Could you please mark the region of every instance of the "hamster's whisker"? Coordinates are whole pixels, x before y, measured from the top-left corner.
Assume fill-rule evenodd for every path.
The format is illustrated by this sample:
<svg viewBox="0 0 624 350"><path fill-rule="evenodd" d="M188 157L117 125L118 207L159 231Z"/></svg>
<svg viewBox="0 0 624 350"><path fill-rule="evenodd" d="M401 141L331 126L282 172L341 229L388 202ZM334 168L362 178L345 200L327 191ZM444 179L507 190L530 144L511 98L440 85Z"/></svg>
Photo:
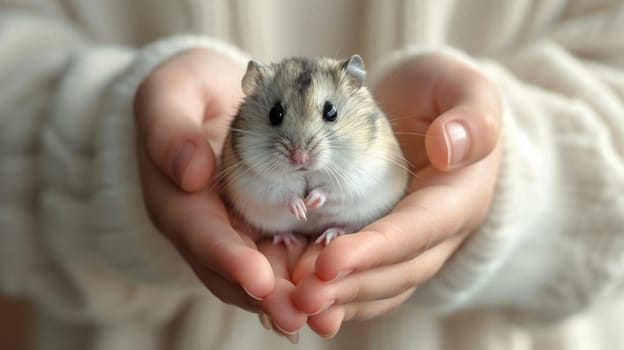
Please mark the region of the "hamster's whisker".
<svg viewBox="0 0 624 350"><path fill-rule="evenodd" d="M251 172L251 167L247 166L241 166L242 170L242 171L236 173L233 177L227 178L227 182L223 188L223 191L226 191L231 186L239 180L244 177L249 173ZM265 168L262 164L256 164L256 167L258 167L257 171L261 173L266 171L262 169Z"/></svg>
<svg viewBox="0 0 624 350"><path fill-rule="evenodd" d="M439 138L431 135L427 135L426 133L410 132L407 132L395 131L394 134L397 135L402 135L419 136L433 138L433 137L437 138Z"/></svg>
<svg viewBox="0 0 624 350"><path fill-rule="evenodd" d="M403 169L411 175L414 176L418 176L410 169L411 164L405 159L404 158L400 159L398 159L395 157L389 156L391 157L385 157L385 156L381 158L383 159L393 163L397 166ZM400 161L403 161L410 165L410 166L406 166L403 162Z"/></svg>
<svg viewBox="0 0 624 350"><path fill-rule="evenodd" d="M332 165L334 170L339 177L343 180L345 184L353 182L353 175L346 172L345 169L337 164L337 163L332 161Z"/></svg>
<svg viewBox="0 0 624 350"><path fill-rule="evenodd" d="M347 183L349 180L348 176L344 173L336 163L332 161L331 160L328 164L328 168L331 172L332 174L335 178L338 184L345 183Z"/></svg>
<svg viewBox="0 0 624 350"><path fill-rule="evenodd" d="M320 133L324 131L324 128L323 127L319 127L315 132L314 131L310 137L311 140L314 140Z"/></svg>
<svg viewBox="0 0 624 350"><path fill-rule="evenodd" d="M226 182L222 181L219 181L224 184L221 190L224 191L228 189L231 185L252 171L252 167L248 165L244 165L244 162L240 162L228 168L222 170L219 176L224 178ZM266 159L259 154L258 154L249 158L247 164L253 165L253 170L261 174L266 173L270 174L270 170L275 167L272 163L275 161L271 159ZM235 176L231 176L233 172Z"/></svg>
<svg viewBox="0 0 624 350"><path fill-rule="evenodd" d="M230 130L236 133L246 134L256 136L262 137L266 137L266 136L261 134L261 133L254 132L247 130L236 128L230 128Z"/></svg>
<svg viewBox="0 0 624 350"><path fill-rule="evenodd" d="M234 164L224 168L219 169L219 170L214 176L212 180L213 181L213 185L217 185L221 180L229 174L230 174L236 170L236 168L241 167L242 165L238 163L234 163Z"/></svg>
<svg viewBox="0 0 624 350"><path fill-rule="evenodd" d="M426 122L432 122L433 118L428 117L428 115L424 113L414 114L408 114L390 115L386 113L386 119L391 122L406 120L416 120Z"/></svg>
<svg viewBox="0 0 624 350"><path fill-rule="evenodd" d="M274 172L274 170L278 167L278 163L276 159L272 159L267 163L269 163L266 167L266 174L270 175L270 174Z"/></svg>
<svg viewBox="0 0 624 350"><path fill-rule="evenodd" d="M348 146L350 146L350 143L343 140L337 139L332 139L332 141L333 141L331 145L332 149L337 150L348 150L353 148Z"/></svg>
<svg viewBox="0 0 624 350"><path fill-rule="evenodd" d="M268 158L260 156L258 156L249 160L253 165L254 171L260 175L269 175L271 174L270 170L274 167L273 164L276 161L272 158ZM256 158L260 158L260 159L256 161Z"/></svg>
<svg viewBox="0 0 624 350"><path fill-rule="evenodd" d="M249 168L241 164L237 164L231 167L230 167L228 171L228 175L235 173L233 177L229 176L225 176L218 182L216 183L220 185L220 191L225 192L239 179L244 176L249 172Z"/></svg>
<svg viewBox="0 0 624 350"><path fill-rule="evenodd" d="M391 122L410 119L417 119L424 120L425 118L421 116L421 117L416 116L412 115L395 117L391 117L388 115L386 115L386 118Z"/></svg>
<svg viewBox="0 0 624 350"><path fill-rule="evenodd" d="M391 152L390 157L395 160L400 162L404 162L406 165L412 169L414 168L414 166L401 151L394 151L396 152Z"/></svg>
<svg viewBox="0 0 624 350"><path fill-rule="evenodd" d="M337 166L334 162L330 160L327 165L327 172L334 180L338 188L338 190L341 195L341 197L345 197L345 192L344 190L343 183L348 183L348 179L344 173Z"/></svg>
<svg viewBox="0 0 624 350"><path fill-rule="evenodd" d="M325 139L328 137L316 137L318 133L314 135L313 134L312 140L309 145L309 151L312 152L322 143L323 139Z"/></svg>

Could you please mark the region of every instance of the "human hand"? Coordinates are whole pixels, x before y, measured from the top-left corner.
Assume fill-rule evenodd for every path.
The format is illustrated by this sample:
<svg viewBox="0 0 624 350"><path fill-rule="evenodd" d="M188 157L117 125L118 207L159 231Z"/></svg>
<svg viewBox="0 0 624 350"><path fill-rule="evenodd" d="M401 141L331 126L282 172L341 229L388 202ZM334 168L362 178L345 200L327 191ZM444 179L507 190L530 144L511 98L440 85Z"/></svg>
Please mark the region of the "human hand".
<svg viewBox="0 0 624 350"><path fill-rule="evenodd" d="M295 287L280 274L274 274L273 268L280 272L279 259L272 263L260 252L250 231L243 232L242 225L233 222L217 192L212 189L210 184L230 121L243 97L241 82L246 66L220 53L205 49L194 49L180 53L158 67L139 87L135 100L135 115L137 124L139 169L146 206L154 225L174 244L209 290L221 300L251 311L268 314L278 327L286 330L297 329L305 324L305 315L294 309L289 298L282 297Z"/></svg>
<svg viewBox="0 0 624 350"><path fill-rule="evenodd" d="M414 57L398 66L384 77L375 88L376 97L394 124L395 131L406 157L415 171L412 175L407 195L390 214L371 224L355 234L338 237L326 247L310 246L303 254L294 268L292 278L297 286L293 295L295 306L309 315L307 324L318 334L328 337L335 335L343 321L369 319L393 309L408 299L415 289L434 275L472 232L476 231L486 218L493 195L501 159L499 127L501 116L501 103L496 87L478 72L456 59L440 54L427 54Z"/></svg>

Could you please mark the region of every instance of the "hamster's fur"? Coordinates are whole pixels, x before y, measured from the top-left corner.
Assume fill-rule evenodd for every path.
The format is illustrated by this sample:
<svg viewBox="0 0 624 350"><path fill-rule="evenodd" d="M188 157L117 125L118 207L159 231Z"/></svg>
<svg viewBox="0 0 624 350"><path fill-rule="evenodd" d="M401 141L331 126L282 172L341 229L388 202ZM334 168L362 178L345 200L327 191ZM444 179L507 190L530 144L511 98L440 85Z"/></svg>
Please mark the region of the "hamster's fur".
<svg viewBox="0 0 624 350"><path fill-rule="evenodd" d="M230 208L252 227L267 235L290 235L295 234L324 235L327 243L337 234L354 232L389 212L404 194L408 179L407 166L388 119L377 105L367 88L363 86L365 74L362 58L355 55L345 60L293 58L265 66L251 60L241 85L246 96L233 120L224 147L219 178L221 191Z"/></svg>

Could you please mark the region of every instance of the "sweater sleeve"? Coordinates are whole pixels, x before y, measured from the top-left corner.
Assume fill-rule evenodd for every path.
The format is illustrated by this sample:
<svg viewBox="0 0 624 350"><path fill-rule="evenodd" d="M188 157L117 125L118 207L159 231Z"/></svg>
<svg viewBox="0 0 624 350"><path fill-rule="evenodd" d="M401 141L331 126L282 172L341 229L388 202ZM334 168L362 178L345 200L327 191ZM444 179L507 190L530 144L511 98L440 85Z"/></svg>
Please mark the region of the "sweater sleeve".
<svg viewBox="0 0 624 350"><path fill-rule="evenodd" d="M217 51L242 63L246 63L246 56L235 48L214 39L188 35L162 39L138 51L115 48L96 48L83 52L64 79L52 112L51 124L43 130L44 163L47 171L42 192L41 222L47 237L48 250L55 262L61 266L72 287L80 296L79 317L107 319L121 315L140 315L151 320L166 319L191 295L206 291L174 248L153 226L145 209L138 173L133 107L134 96L139 85L158 65L183 50L194 48L204 48ZM77 120L88 120L88 126L81 130L75 127ZM79 134L84 142L74 144L66 142ZM116 57L119 64L108 66Z"/></svg>
<svg viewBox="0 0 624 350"><path fill-rule="evenodd" d="M0 290L27 297L45 312L68 321L91 320L105 321L124 315L141 315L147 319L158 320L173 312L189 293L197 293L199 284L173 248L152 226L144 209L135 152L133 105L134 94L141 81L159 64L182 50L200 47L216 50L237 60L245 60L245 56L236 49L216 40L193 36L180 36L163 39L139 50L123 47L95 45L54 8L1 12L0 59L0 186Z"/></svg>
<svg viewBox="0 0 624 350"><path fill-rule="evenodd" d="M564 28L556 32L552 39L534 43L498 60L474 59L453 49L443 48L439 49L474 66L496 83L504 99L503 127L504 154L493 203L487 220L450 259L438 274L414 293L413 301L440 313L476 307L494 308L525 324L552 322L582 311L622 293L624 282L624 133L624 74L618 61L624 54L622 42L609 42L608 38L622 37L624 27L621 20L618 25L614 22L602 39L603 46L593 50L591 57L584 56L589 50L581 43L590 43L576 31ZM422 52L423 48L412 48L393 53L373 76L378 76L400 62ZM586 35L601 37L598 33L590 31Z"/></svg>
<svg viewBox="0 0 624 350"><path fill-rule="evenodd" d="M87 40L81 31L63 18L55 0L33 6L28 12L18 6L0 5L0 123L0 289L13 293L23 292L26 283L23 277L30 275L33 269L47 263L36 233L39 229L37 220L39 207L38 190L41 185L41 131L48 115L58 83L73 53L87 45Z"/></svg>

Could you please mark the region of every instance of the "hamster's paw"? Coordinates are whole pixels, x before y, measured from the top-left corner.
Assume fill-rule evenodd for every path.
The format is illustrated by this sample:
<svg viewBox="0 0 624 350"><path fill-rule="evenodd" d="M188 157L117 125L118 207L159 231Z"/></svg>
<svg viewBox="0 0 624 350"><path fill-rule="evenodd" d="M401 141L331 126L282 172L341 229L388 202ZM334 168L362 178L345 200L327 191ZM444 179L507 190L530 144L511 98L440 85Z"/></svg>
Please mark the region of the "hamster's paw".
<svg viewBox="0 0 624 350"><path fill-rule="evenodd" d="M308 194L304 201L307 208L315 209L323 206L327 198L328 190L326 186L322 186L314 189Z"/></svg>
<svg viewBox="0 0 624 350"><path fill-rule="evenodd" d="M325 246L329 244L332 240L341 235L343 235L346 233L344 229L335 227L333 227L324 231L324 233L322 234L316 239L315 244L319 244L323 243Z"/></svg>
<svg viewBox="0 0 624 350"><path fill-rule="evenodd" d="M297 220L302 221L300 220L306 221L307 219L307 215L306 217L307 210L306 205L302 199L297 195L292 195L288 203L288 206L290 213L294 215Z"/></svg>
<svg viewBox="0 0 624 350"><path fill-rule="evenodd" d="M279 233L281 234L276 234L273 238L273 245L277 245L281 243L285 243L284 244L288 249L292 249L292 248L301 244L302 244L302 240L301 240L295 235L291 233Z"/></svg>

